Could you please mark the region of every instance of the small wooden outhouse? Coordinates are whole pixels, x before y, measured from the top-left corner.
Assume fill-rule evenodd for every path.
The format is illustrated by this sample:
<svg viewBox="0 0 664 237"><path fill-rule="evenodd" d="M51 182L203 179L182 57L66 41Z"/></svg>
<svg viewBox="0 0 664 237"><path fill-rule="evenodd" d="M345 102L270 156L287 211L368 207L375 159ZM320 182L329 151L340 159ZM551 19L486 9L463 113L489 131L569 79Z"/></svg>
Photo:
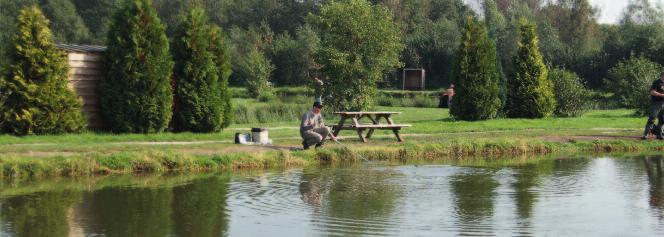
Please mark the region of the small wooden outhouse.
<svg viewBox="0 0 664 237"><path fill-rule="evenodd" d="M424 90L425 88L425 71L424 69L420 69L406 68L407 69L403 69L403 76L402 78L403 90Z"/></svg>
<svg viewBox="0 0 664 237"><path fill-rule="evenodd" d="M101 130L106 127L100 114L98 91L99 82L103 79L103 56L107 48L102 46L81 45L59 44L56 47L66 52L68 57L69 73L69 85L83 101L83 112L88 121L88 128L94 130Z"/></svg>

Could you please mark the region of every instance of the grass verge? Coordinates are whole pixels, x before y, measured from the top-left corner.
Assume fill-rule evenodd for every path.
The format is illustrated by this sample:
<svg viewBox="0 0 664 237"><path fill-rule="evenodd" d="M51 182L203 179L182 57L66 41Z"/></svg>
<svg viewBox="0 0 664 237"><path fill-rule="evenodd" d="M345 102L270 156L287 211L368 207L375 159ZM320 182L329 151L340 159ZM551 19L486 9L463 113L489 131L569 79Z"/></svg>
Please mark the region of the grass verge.
<svg viewBox="0 0 664 237"><path fill-rule="evenodd" d="M457 161L473 157L532 156L548 154L588 152L598 153L613 152L648 152L664 150L664 143L653 141L644 142L623 140L597 141L547 141L526 138L512 139L507 138L501 139L486 138L478 139L467 139L463 138L442 142L409 142L401 144L365 145L354 145L350 147L334 145L324 149L303 151L271 150L256 152L220 152L213 154L195 154L181 152L175 149L151 149L139 151L105 153L95 152L87 152L47 157L0 156L0 176L4 179L13 179L66 176L73 177L115 174L185 172L200 172L257 169L303 166L324 163L358 162L367 161L432 161L436 160Z"/></svg>

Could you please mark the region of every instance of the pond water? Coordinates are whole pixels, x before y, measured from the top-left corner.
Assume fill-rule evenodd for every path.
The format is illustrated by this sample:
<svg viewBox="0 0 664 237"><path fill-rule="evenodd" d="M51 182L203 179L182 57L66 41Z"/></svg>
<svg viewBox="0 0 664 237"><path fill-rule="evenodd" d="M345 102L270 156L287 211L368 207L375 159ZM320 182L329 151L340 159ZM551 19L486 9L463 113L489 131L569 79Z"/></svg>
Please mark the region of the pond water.
<svg viewBox="0 0 664 237"><path fill-rule="evenodd" d="M520 165L487 165L483 167L450 165L398 165L362 164L350 166L318 167L236 174L211 174L192 176L153 176L137 177L127 176L80 179L62 179L34 182L3 184L0 188L0 236L324 236L456 236L460 235L539 236L664 236L664 157L642 156L633 158L593 158L547 159Z"/></svg>

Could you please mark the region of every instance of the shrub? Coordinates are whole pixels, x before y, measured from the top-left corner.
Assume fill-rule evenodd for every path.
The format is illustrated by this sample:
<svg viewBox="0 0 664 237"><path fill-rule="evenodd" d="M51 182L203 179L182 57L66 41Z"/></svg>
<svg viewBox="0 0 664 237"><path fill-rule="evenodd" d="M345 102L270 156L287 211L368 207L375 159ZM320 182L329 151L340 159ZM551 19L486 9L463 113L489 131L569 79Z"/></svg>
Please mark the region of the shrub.
<svg viewBox="0 0 664 237"><path fill-rule="evenodd" d="M254 98L258 98L262 95L272 93L269 80L274 67L267 57L257 50L251 50L248 55L241 59L238 73L241 74L246 81L247 89L250 96Z"/></svg>
<svg viewBox="0 0 664 237"><path fill-rule="evenodd" d="M622 60L609 70L608 75L604 82L606 90L613 93L613 98L618 101L624 106L635 110L637 114L642 115L647 114L650 106L650 99L649 90L652 82L658 78L662 70L662 66L643 57L638 57L632 56L628 59Z"/></svg>
<svg viewBox="0 0 664 237"><path fill-rule="evenodd" d="M77 99L75 94L67 85L68 72L67 57L54 46L52 34L48 27L48 21L38 7L34 6L22 9L18 18L18 30L14 40L14 49L9 53L10 64L6 71L7 75L0 82L0 99L3 104L0 108L0 130L5 133L20 135L39 134L50 134L80 132L85 128L86 122L81 111L82 105L81 101Z"/></svg>
<svg viewBox="0 0 664 237"><path fill-rule="evenodd" d="M224 112L230 113L225 102L228 98L227 79L230 73L230 64L227 51L219 28L208 23L207 16L202 8L195 6L190 11L177 28L173 48L173 54L175 61L174 75L175 79L175 106L173 118L173 127L176 131L213 132L219 131L224 123Z"/></svg>
<svg viewBox="0 0 664 237"><path fill-rule="evenodd" d="M555 69L550 72L549 77L552 82L553 80L556 99L556 108L554 112L555 115L561 117L577 117L582 115L588 108L591 92L583 84L580 78L575 73L562 69Z"/></svg>
<svg viewBox="0 0 664 237"><path fill-rule="evenodd" d="M106 77L101 81L99 94L102 114L113 132L129 132L148 133L164 131L168 127L172 114L173 94L171 86L171 77L173 64L169 51L169 45L165 33L165 28L158 18L150 0L128 0L123 2L122 6L114 13L108 35L107 44L108 48L105 61Z"/></svg>
<svg viewBox="0 0 664 237"><path fill-rule="evenodd" d="M509 82L509 91L505 110L508 117L515 118L540 118L549 116L555 109L556 98L553 91L553 85L548 76L548 70L544 64L542 57L539 51L539 40L536 33L534 24L522 19L520 23L520 41L518 45L517 53L514 58L515 75Z"/></svg>
<svg viewBox="0 0 664 237"><path fill-rule="evenodd" d="M500 77L497 66L496 60L496 50L494 42L489 39L485 27L474 18L468 17L466 20L465 29L453 74L452 80L456 87L456 94L450 112L457 119L474 121L479 120L491 119L496 117L501 106L501 102L499 92L499 83Z"/></svg>

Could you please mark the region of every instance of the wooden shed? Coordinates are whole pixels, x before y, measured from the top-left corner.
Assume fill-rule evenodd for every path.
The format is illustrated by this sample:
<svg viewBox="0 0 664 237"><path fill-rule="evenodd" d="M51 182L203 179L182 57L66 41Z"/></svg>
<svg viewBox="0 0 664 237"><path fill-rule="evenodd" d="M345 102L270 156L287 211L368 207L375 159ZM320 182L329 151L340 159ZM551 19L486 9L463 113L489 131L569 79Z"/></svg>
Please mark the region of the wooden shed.
<svg viewBox="0 0 664 237"><path fill-rule="evenodd" d="M403 90L424 90L425 88L425 70L423 69L405 68L407 69L403 69L403 76L402 78Z"/></svg>
<svg viewBox="0 0 664 237"><path fill-rule="evenodd" d="M69 73L69 85L83 101L83 111L88 121L88 128L95 130L100 130L105 128L100 112L98 94L97 94L99 82L103 79L103 55L107 48L102 46L80 45L58 44L57 47L67 53L68 57Z"/></svg>

